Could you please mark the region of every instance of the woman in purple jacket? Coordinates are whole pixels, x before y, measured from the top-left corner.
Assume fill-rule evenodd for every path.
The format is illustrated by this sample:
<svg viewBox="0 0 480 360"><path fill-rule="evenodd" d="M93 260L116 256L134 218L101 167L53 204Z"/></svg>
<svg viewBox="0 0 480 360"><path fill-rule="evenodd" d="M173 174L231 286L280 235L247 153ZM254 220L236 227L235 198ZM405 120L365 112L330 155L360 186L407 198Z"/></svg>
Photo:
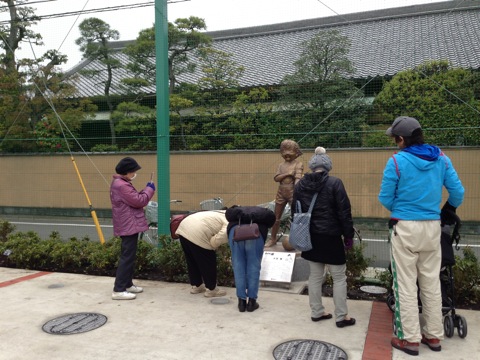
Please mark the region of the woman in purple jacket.
<svg viewBox="0 0 480 360"><path fill-rule="evenodd" d="M146 187L139 193L130 182L136 177L136 172L141 169L140 165L131 157L125 157L117 165L115 169L117 174L113 175L113 179L110 189L110 195L112 206L112 215L114 236L119 236L121 239L121 253L116 275L112 296L112 300L129 300L137 298L135 294L143 292L143 288L133 285L133 277L135 265L137 247L139 234L148 229L148 224L143 209L151 199L155 192L155 185L151 182L147 183Z"/></svg>

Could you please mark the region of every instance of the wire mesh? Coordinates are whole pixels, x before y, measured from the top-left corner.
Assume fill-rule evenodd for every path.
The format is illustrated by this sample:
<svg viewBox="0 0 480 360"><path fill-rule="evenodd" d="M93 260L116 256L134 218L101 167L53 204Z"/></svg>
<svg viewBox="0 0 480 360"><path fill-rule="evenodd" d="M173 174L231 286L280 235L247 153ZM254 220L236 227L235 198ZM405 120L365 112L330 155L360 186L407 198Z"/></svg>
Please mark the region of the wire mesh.
<svg viewBox="0 0 480 360"><path fill-rule="evenodd" d="M394 150L395 143L384 133L397 115L414 116L421 122L426 141L446 149L477 149L480 144L480 111L478 57L480 6L474 4L463 10L459 1L416 8L397 17L389 18L393 10L371 14L368 19L357 14L357 20L337 14L335 25L321 21L295 24L284 24L268 27L260 34L230 31L228 39L204 31L207 24L198 21L189 32L174 22L169 30L169 91L169 119L157 119L155 29L146 25L135 40L120 41L108 22L98 22L109 30L104 42L92 40L93 23L83 23L79 40L85 59L67 74L60 69L64 58L53 52L23 59L6 35L16 26L5 18L2 24L0 60L0 152L3 157L36 154L52 155L73 153L90 154L108 153L115 154L155 152L159 138L168 137L171 154L182 154L242 151L276 151L283 139L293 139L304 149L313 149L317 146L346 152L345 167L349 166L347 151ZM275 193L272 177L276 163L262 163L263 171L253 167L233 178L217 169L231 164L212 161L201 167L192 165L188 169L172 166L171 178L182 185L174 195L184 199L182 206L199 205L199 200L222 195L228 204L240 194L246 202L254 204L270 201ZM9 206L40 208L54 191L45 185L29 193L28 179L37 178L46 183L53 182L55 177L69 179L65 169L47 170L41 167L17 173L12 169L8 175L8 192L27 191L27 195ZM356 215L362 218L375 195L367 183L373 177L380 178L385 159L379 159L359 170L339 169L358 208ZM478 170L469 166L477 160L473 152L460 155L453 163L468 186L466 201L478 204ZM475 243L478 233L478 205L471 204L467 214L473 221L466 239ZM168 134L158 134L157 125L167 121L169 126ZM228 183L236 184L236 193L224 196ZM67 198L62 201L61 208L78 207ZM105 196L106 186L93 195L95 201ZM384 234L370 223L367 234ZM94 171L81 169L91 175L93 184L97 179ZM266 182L267 177L273 186L256 186ZM196 45L184 50L187 40ZM65 29L56 29L59 34L69 32ZM25 46L34 39L24 38Z"/></svg>

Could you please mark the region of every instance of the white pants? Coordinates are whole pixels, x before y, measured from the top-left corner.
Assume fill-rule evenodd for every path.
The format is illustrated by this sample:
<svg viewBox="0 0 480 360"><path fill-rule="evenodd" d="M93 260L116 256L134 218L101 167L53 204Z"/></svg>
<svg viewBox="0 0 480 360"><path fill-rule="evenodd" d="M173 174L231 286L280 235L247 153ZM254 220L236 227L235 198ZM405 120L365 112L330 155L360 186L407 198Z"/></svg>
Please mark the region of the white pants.
<svg viewBox="0 0 480 360"><path fill-rule="evenodd" d="M326 273L326 266L328 268L333 280L333 299L335 307L335 316L336 322L344 320L346 315L348 314L347 301L346 264L340 265L332 265L309 261L310 272L308 284L309 300L311 311L311 317L319 317L325 313L325 309L322 303L322 285L323 285Z"/></svg>
<svg viewBox="0 0 480 360"><path fill-rule="evenodd" d="M391 230L391 254L393 281L393 289L395 296L395 318L398 338L413 342L420 342L422 333L429 338L443 339L442 310L442 305L440 281L441 255L441 246L440 242L441 232L440 221L399 221ZM420 329L417 288L417 280L420 291L420 297L422 305L422 314L425 325Z"/></svg>

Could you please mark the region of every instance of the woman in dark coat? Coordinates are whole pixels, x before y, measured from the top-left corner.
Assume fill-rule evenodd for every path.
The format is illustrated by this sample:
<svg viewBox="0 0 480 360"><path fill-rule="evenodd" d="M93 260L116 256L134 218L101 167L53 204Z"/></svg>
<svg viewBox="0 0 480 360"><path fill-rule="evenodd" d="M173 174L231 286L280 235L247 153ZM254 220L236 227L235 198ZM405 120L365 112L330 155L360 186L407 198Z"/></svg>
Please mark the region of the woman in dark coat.
<svg viewBox="0 0 480 360"><path fill-rule="evenodd" d="M346 256L345 251L352 247L354 232L350 202L342 181L338 178L328 175L333 166L330 158L323 147L317 147L314 154L308 164L312 172L305 175L295 187L292 205L292 215L296 210L298 200L304 213L309 208L313 195L319 193L312 212L310 227L311 240L313 248L309 251L303 252L301 256L309 262L310 272L308 288L312 322L333 318L331 314L327 313L322 303L322 290L327 266L333 280L333 297L335 308L335 318L337 327L343 327L355 324L355 318L348 317L346 271Z"/></svg>
<svg viewBox="0 0 480 360"><path fill-rule="evenodd" d="M238 307L240 312L248 311L251 312L258 309L259 305L257 301L260 277L261 263L263 255L265 241L268 234L268 228L272 227L275 223L276 218L274 212L266 208L255 206L233 206L226 210L225 217L229 223L227 227L228 239L232 254L232 260L235 282L236 292L238 299ZM258 224L260 236L254 239L241 241L234 241L233 237L235 229L239 224L249 224L252 222Z"/></svg>

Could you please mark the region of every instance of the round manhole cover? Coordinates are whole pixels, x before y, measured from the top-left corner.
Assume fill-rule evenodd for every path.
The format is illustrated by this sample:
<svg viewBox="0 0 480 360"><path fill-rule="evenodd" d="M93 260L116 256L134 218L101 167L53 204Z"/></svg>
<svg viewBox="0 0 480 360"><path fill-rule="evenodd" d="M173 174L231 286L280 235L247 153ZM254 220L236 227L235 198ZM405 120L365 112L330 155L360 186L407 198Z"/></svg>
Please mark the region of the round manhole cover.
<svg viewBox="0 0 480 360"><path fill-rule="evenodd" d="M305 360L309 359L322 360L344 360L348 359L347 354L340 348L329 343L315 340L292 340L281 344L276 347L273 352L273 355L276 360Z"/></svg>
<svg viewBox="0 0 480 360"><path fill-rule="evenodd" d="M215 298L210 301L213 304L217 305L221 305L228 304L230 302L229 299L225 298Z"/></svg>
<svg viewBox="0 0 480 360"><path fill-rule="evenodd" d="M374 294L383 294L387 292L387 289L383 287L375 286L361 286L360 289L361 290L364 292Z"/></svg>
<svg viewBox="0 0 480 360"><path fill-rule="evenodd" d="M95 313L79 313L75 314L70 314L49 321L43 325L42 329L49 334L62 335L76 334L86 332L100 327L107 322L107 317L103 315Z"/></svg>

